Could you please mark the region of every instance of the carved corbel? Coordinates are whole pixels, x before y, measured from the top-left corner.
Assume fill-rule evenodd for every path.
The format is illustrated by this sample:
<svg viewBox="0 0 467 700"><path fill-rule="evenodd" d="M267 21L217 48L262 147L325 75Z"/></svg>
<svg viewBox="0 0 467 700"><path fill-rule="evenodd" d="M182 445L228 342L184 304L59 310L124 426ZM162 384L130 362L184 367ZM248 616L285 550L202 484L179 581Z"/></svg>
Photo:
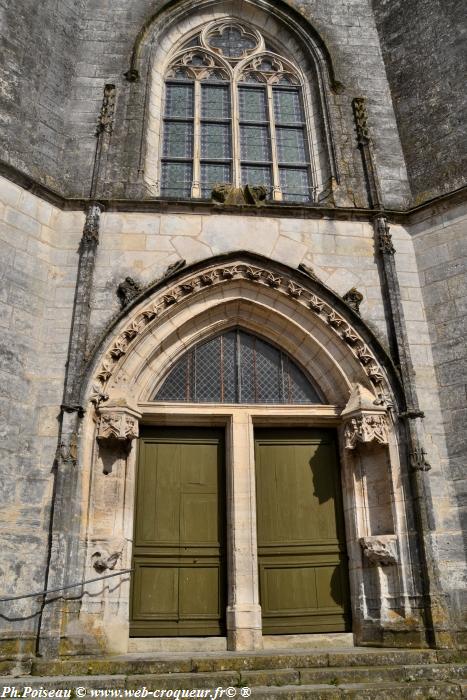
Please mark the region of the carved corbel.
<svg viewBox="0 0 467 700"><path fill-rule="evenodd" d="M389 535L382 535L366 537L362 537L359 541L364 555L370 565L377 566L389 566L398 562L397 545L397 537L394 533Z"/></svg>
<svg viewBox="0 0 467 700"><path fill-rule="evenodd" d="M375 403L375 397L366 389L362 385L356 384L348 403L341 415L344 423L344 445L345 449L352 450L356 448L358 444L367 444L375 442L384 445L388 445L388 419L386 411L383 406L378 407Z"/></svg>
<svg viewBox="0 0 467 700"><path fill-rule="evenodd" d="M345 449L355 449L358 443L367 443L376 442L380 444L388 445L387 420L386 416L382 415L363 414L360 416L351 418L345 425L344 434Z"/></svg>
<svg viewBox="0 0 467 700"><path fill-rule="evenodd" d="M139 420L142 415L123 400L122 401L109 403L104 407L100 407L98 414L98 427L97 440L99 444L101 456L104 463L104 473L111 473L113 461L124 455L128 455L130 451L134 440L139 437Z"/></svg>

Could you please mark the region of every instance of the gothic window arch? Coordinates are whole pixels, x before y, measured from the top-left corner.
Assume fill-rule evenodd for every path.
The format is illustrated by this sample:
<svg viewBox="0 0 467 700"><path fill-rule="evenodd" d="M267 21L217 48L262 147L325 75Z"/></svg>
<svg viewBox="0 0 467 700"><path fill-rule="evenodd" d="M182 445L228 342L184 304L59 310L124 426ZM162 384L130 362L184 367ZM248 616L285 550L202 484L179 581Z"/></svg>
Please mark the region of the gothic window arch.
<svg viewBox="0 0 467 700"><path fill-rule="evenodd" d="M182 355L163 380L155 395L154 401L200 403L247 404L319 404L323 403L320 393L303 371L290 356L261 338L237 327L205 341L199 343Z"/></svg>
<svg viewBox="0 0 467 700"><path fill-rule="evenodd" d="M316 187L303 78L299 68L269 45L261 33L236 21L227 19L209 24L185 41L170 61L165 77L160 174L160 194L164 197L189 198L209 198L214 187L222 184L266 186L269 199L279 201L311 202L315 199Z"/></svg>

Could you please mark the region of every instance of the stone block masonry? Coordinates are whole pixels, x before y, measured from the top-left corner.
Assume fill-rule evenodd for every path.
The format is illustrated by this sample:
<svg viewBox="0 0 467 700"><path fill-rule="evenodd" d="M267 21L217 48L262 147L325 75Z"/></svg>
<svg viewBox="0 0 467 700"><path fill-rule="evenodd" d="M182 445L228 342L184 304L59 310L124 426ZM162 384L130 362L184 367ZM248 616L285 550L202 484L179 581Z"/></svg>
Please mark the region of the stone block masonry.
<svg viewBox="0 0 467 700"><path fill-rule="evenodd" d="M467 71L467 61L464 47L465 9L462 2L455 0L372 0L382 50L413 195L417 203L465 185L467 168L467 140L465 130L467 119L467 96L457 78Z"/></svg>
<svg viewBox="0 0 467 700"><path fill-rule="evenodd" d="M157 190L164 59L174 44L164 32L174 20L173 41L182 35L176 4L160 0L64 0L56 6L0 0L5 61L0 79L4 171L11 179L0 179L0 457L2 484L0 496L0 597L43 589L51 540L53 553L67 550L62 569L76 581L93 563L87 557L86 524L95 483L100 494L98 526L111 529L126 518L115 552L129 556L132 534L133 482L121 454L113 475L100 464L93 431L100 417L92 404L66 407L80 417L66 447L71 489L61 494L65 523L69 506L71 523L50 533L59 426L73 314L76 322L76 300L86 291L82 339L86 339L88 306L91 314L86 359L122 309L116 290L130 276L141 290L159 280L177 261L208 267L215 256L255 254L291 275L301 265L340 298L350 291L363 297L358 312L373 334L368 345L378 340L389 355L394 350L380 251L375 245L374 217L386 207L403 310L416 391L424 417L426 455L415 455L407 468L403 432L395 431L390 454L370 450L359 464L361 487L372 503L375 530L364 534L394 538L398 528L408 533L407 548L398 541L402 578L409 576L407 591L392 570L375 573L365 625L385 595L395 638L407 621L396 598L406 597L406 610L415 610L421 588L409 570L418 557L413 535L408 469L424 473L433 494L433 520L427 528L457 622L465 608L465 530L467 384L465 348L466 231L467 209L452 198L406 215L399 210L462 186L464 154L459 124L463 103L443 71L460 72L457 37L460 5L450 0L415 0L411 3L357 0L238 0L186 5L185 29L229 14L258 25L273 44L293 41L282 23L281 12L324 45L322 62L333 76L312 110L317 125L321 109L323 134L312 133L328 186L326 204L319 208L283 205L244 208L202 203L147 201ZM368 364L367 347L353 346L357 337L338 332L340 320L316 311L294 282L275 299L280 281L265 277L254 287L247 276L230 287L239 300L212 299L198 319L185 289L182 304L171 294L160 304L179 313L172 338L185 338L178 351L191 347L192 339L227 318L257 328L270 323L271 339L286 335L283 347L326 383L332 363L341 393L332 408L339 416L360 373ZM34 598L0 606L0 655L11 639L23 638L29 652L34 649L41 602ZM94 280L76 292L77 269L87 198L106 205L92 242L97 248ZM375 199L367 183L357 142L352 99L365 97L370 138L381 192ZM89 652L94 622L111 635L97 597L67 607L66 624ZM107 124L93 176L97 127L104 85L112 85L112 124ZM334 341L304 352L307 333L295 329L310 314ZM160 347L158 371L164 373L169 354L156 329L143 340L150 357ZM137 35L146 27L137 81L125 79ZM241 455L234 476L241 478L248 438L245 425L234 440L233 451ZM368 566L357 538L351 542L351 576ZM245 599L245 619L255 612L254 645L260 644L259 602ZM123 355L141 329L139 316L126 332L124 347L113 346L114 355ZM88 627L75 634L73 613L80 607L88 616ZM160 83L151 80L151 40L156 48ZM201 304L217 286L200 281ZM394 507L381 518L379 510L395 492ZM116 478L127 478L128 496L123 497ZM29 177L28 190L12 183L21 181L20 172ZM381 393L369 409L383 412ZM128 358L127 370L140 360L138 352ZM166 420L166 406L149 408ZM59 641L61 608L52 638ZM250 453L249 479L254 482L254 459ZM119 613L125 627L129 620L124 605ZM375 373L361 374L370 388ZM149 361L143 370L159 376ZM348 509L359 518L357 501ZM72 543L68 550L62 546L66 535ZM302 55L306 72L309 48ZM263 305L269 309L263 317L257 310ZM324 145L329 131L329 159ZM116 382L126 382L123 369ZM346 472L347 488L354 477ZM109 609L121 603L113 597Z"/></svg>
<svg viewBox="0 0 467 700"><path fill-rule="evenodd" d="M59 11L52 21L45 4L32 13L20 3L6 5L5 21L8 73L6 79L3 132L8 149L2 157L10 164L63 194L76 197L88 196L95 146L95 129L104 83L116 83L118 95L115 132L110 147L106 189L107 197L121 196L127 189L126 175L139 145L129 137L130 121L143 119L142 106L129 104L130 85L124 78L137 35L146 22L167 3L141 0L98 3L82 0L76 3L60 3ZM410 196L403 157L373 16L367 0L358 0L353 3L309 0L288 3L320 33L329 50L337 78L344 87L344 92L332 96L332 110L338 127L341 155L339 167L357 204L365 203L365 190L359 157L354 146L354 130L350 102L355 95L364 94L369 100L385 202L389 207L400 208L406 205ZM23 61L34 41L40 50L30 68Z"/></svg>
<svg viewBox="0 0 467 700"><path fill-rule="evenodd" d="M432 346L435 376L441 411L440 417L445 435L445 446L441 453L441 463L448 487L458 507L458 520L454 520L457 533L446 537L442 555L446 557L445 576L455 583L458 609L464 615L467 603L461 582L465 574L465 528L467 524L467 476L466 472L467 450L465 427L467 420L467 348L466 344L467 326L467 308L465 302L465 291L467 287L467 211L464 205L421 220L411 228L420 277L420 283ZM448 528L453 528L453 507L444 507L442 517Z"/></svg>
<svg viewBox="0 0 467 700"><path fill-rule="evenodd" d="M2 476L0 530L2 559L0 589L2 596L43 589L52 489L52 472L57 444L58 416L62 395L76 274L76 250L81 234L83 217L81 213L64 213L6 180L0 179L0 402L2 417L0 447L0 464ZM37 600L18 601L13 610L9 606L7 619L0 617L0 638L7 630L27 637L34 636L38 607ZM0 603L0 615L7 612Z"/></svg>

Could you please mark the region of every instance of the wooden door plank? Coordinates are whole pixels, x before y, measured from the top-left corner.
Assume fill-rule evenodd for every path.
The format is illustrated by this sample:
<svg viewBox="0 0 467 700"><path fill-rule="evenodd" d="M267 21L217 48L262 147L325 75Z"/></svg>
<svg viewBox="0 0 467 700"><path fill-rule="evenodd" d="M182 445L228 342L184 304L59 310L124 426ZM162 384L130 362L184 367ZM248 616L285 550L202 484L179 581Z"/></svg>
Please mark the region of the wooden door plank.
<svg viewBox="0 0 467 700"><path fill-rule="evenodd" d="M223 521L224 507L224 443L222 431L207 429L152 429L143 429L139 447L136 498L132 591L131 636L197 636L220 635L225 633L225 529Z"/></svg>
<svg viewBox="0 0 467 700"><path fill-rule="evenodd" d="M348 628L349 618L347 567L338 464L333 431L307 429L273 430L262 429L255 431L258 541L260 588L264 634L330 631L343 631Z"/></svg>

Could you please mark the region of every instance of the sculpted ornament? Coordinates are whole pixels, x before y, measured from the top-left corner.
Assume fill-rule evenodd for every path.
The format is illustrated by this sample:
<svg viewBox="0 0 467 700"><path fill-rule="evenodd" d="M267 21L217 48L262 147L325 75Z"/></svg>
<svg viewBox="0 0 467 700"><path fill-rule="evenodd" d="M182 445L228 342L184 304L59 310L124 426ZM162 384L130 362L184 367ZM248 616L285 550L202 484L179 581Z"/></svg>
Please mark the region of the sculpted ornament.
<svg viewBox="0 0 467 700"><path fill-rule="evenodd" d="M369 415L365 414L359 417L355 417L350 419L345 428L344 435L345 448L351 450L355 449L358 443L367 443L376 442L379 444L388 444L387 421L385 415Z"/></svg>
<svg viewBox="0 0 467 700"><path fill-rule="evenodd" d="M114 465L121 459L125 459L131 451L132 443L139 435L139 420L142 416L138 411L127 404L125 400L118 400L97 409L98 420L97 439L99 446L99 455L102 462L104 474L108 475L112 473Z"/></svg>
<svg viewBox="0 0 467 700"><path fill-rule="evenodd" d="M115 372L120 363L137 337L145 331L155 318L160 318L189 294L195 294L204 288L226 283L234 279L243 279L255 284L270 286L280 293L294 298L298 304L306 306L325 323L345 342L373 384L381 391L385 380L382 372L374 355L350 325L332 306L304 287L287 277L280 277L270 270L237 261L231 264L196 273L161 291L159 295L133 317L129 321L109 350L95 376L96 385L93 389L91 401L97 405L104 400L100 395L105 396L104 388ZM179 261L178 265L182 267L185 261Z"/></svg>
<svg viewBox="0 0 467 700"><path fill-rule="evenodd" d="M126 277L124 282L120 283L118 287L117 292L123 310L134 299L142 292L142 287L130 277Z"/></svg>
<svg viewBox="0 0 467 700"><path fill-rule="evenodd" d="M60 445L60 456L63 462L71 464L75 466L77 464L78 456L78 437L75 431L70 436L68 444L63 441Z"/></svg>
<svg viewBox="0 0 467 700"><path fill-rule="evenodd" d="M99 238L100 222L101 213L103 209L103 205L96 203L91 203L86 212L86 217L83 231L82 244L84 246L98 243Z"/></svg>
<svg viewBox="0 0 467 700"><path fill-rule="evenodd" d="M365 145L369 143L370 139L368 125L368 117L365 97L358 97L353 100L353 105L357 134L358 143L361 145Z"/></svg>
<svg viewBox="0 0 467 700"><path fill-rule="evenodd" d="M115 552L111 554L105 552L95 551L92 556L93 567L97 573L101 574L108 570L114 570L119 558L121 557L121 552Z"/></svg>
<svg viewBox="0 0 467 700"><path fill-rule="evenodd" d="M116 88L114 84L106 84L104 90L104 96L97 127L97 135L103 132L110 133L112 131L115 108Z"/></svg>
<svg viewBox="0 0 467 700"><path fill-rule="evenodd" d="M343 300L357 313L360 314L360 306L364 298L363 294L353 287L343 296Z"/></svg>
<svg viewBox="0 0 467 700"><path fill-rule="evenodd" d="M398 563L396 539L396 535L383 535L368 537L362 537L359 541L363 551L364 556L371 565L378 566L386 566Z"/></svg>
<svg viewBox="0 0 467 700"><path fill-rule="evenodd" d="M385 254L390 255L394 255L396 251L393 244L392 235L386 218L382 217L378 217L376 220L376 228L378 239L380 251Z"/></svg>
<svg viewBox="0 0 467 700"><path fill-rule="evenodd" d="M132 416L125 413L115 412L105 413L101 416L99 424L98 437L98 441L107 440L113 440L129 442L139 437L139 425L137 420Z"/></svg>

